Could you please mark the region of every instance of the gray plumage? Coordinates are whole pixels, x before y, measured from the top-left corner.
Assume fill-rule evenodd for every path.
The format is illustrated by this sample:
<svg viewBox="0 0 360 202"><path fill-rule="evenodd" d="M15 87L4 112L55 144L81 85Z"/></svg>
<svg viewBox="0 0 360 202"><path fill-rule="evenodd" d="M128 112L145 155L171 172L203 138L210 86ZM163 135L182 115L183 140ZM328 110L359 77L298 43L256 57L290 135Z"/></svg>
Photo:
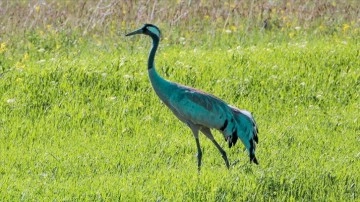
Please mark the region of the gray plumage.
<svg viewBox="0 0 360 202"><path fill-rule="evenodd" d="M159 44L161 31L154 25L146 24L143 27L126 35L143 34L150 36L153 41L153 45L150 51L148 62L148 72L151 83L157 95L164 103L175 115L178 119L186 124L192 131L196 142L198 153L198 168L200 171L202 157L202 153L199 140L199 130L211 140L220 152L228 169L230 165L226 153L217 142L214 138L210 129L217 129L222 133L230 148L236 144L239 137L249 153L250 161L258 164L255 154L256 143L258 143L258 130L254 119L250 112L238 109L236 107L229 105L220 99L212 95L193 88L165 80L156 73L154 61L156 51Z"/></svg>

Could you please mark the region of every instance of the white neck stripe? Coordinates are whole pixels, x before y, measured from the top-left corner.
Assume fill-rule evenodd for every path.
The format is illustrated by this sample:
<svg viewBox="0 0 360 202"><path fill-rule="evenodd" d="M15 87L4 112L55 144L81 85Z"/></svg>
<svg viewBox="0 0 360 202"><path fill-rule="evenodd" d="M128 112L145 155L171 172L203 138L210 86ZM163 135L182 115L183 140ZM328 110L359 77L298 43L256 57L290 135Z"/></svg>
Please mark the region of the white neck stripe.
<svg viewBox="0 0 360 202"><path fill-rule="evenodd" d="M150 32L154 34L160 38L160 34L159 30L154 27L147 27L147 28Z"/></svg>

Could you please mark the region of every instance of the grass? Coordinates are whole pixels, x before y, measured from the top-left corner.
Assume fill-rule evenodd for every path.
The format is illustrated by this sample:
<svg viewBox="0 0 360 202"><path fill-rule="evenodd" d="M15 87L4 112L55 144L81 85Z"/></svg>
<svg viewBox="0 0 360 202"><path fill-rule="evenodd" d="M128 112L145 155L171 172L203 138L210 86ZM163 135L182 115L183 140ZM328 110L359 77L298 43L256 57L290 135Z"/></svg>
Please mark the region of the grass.
<svg viewBox="0 0 360 202"><path fill-rule="evenodd" d="M252 111L260 128L257 156L260 166L249 164L247 154L241 145L228 149L220 134L215 132L216 138L226 150L232 167L227 170L219 153L212 143L202 136L200 140L204 151L202 172L198 174L196 164L196 146L190 130L176 119L155 95L147 78L146 61L151 39L143 37L124 38L123 33L143 24L134 19L128 24L111 29L112 20L104 20L110 30L89 29L85 35L83 27L74 28L75 21L68 20L66 26L49 23L39 23L38 18L17 28L9 22L3 25L9 32L0 39L0 201L30 201L119 200L136 201L143 200L174 201L359 201L360 133L359 115L360 111L360 93L359 29L356 17L339 13L339 21L330 27L324 19L304 22L267 30L249 30L245 32L245 28L224 27L225 21L215 22L211 21L202 28L198 28L199 19L179 21L177 26L159 23L164 34L156 60L157 69L161 75L170 80L205 90L236 106ZM57 5L51 2L40 6L38 12L51 21L53 12L41 13L44 5L50 8ZM8 12L23 4L5 6ZM83 13L84 20L90 19L91 13ZM23 8L33 8L36 14L37 4ZM295 19L285 12L286 19ZM93 18L93 23L102 18L98 16ZM215 7L219 12L227 7ZM241 19L233 18L234 22L240 23ZM85 4L90 8L97 4ZM283 19L278 8L279 19ZM254 16L261 16L254 10ZM217 29L211 30L213 24Z"/></svg>

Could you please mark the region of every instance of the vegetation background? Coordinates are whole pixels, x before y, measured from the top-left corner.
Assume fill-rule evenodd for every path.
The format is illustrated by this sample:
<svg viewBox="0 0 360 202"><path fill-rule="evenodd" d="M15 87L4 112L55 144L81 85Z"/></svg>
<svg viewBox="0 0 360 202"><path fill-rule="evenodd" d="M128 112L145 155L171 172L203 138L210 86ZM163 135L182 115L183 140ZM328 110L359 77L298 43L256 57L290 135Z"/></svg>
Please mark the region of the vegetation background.
<svg viewBox="0 0 360 202"><path fill-rule="evenodd" d="M60 0L1 0L0 8L0 201L66 201L81 200L102 201L106 200L207 201L360 201L360 123L360 3L356 0L321 0L317 1L293 0L184 1ZM260 128L257 155L260 165L249 164L247 155L240 144L234 149L226 149L232 166L228 171L216 149L203 135L201 141L204 152L202 173L198 173L196 166L196 147L190 130L176 119L155 95L147 78L146 66L147 52L151 45L148 37L125 38L124 34L145 24L152 23L160 27L163 36L156 60L158 72L167 79L205 90L227 101L231 104L252 111ZM215 132L218 142L222 140L220 134Z"/></svg>

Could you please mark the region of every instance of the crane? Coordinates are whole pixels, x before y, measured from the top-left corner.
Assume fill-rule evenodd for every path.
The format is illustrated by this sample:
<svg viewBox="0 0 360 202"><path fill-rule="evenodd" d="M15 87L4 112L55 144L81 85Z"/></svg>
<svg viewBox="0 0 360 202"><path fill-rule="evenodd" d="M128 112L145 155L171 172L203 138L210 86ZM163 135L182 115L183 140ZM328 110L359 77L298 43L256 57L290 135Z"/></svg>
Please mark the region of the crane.
<svg viewBox="0 0 360 202"><path fill-rule="evenodd" d="M258 164L255 154L256 143L258 143L258 128L251 113L245 110L241 110L233 106L229 105L222 100L212 95L196 89L166 80L159 75L156 70L154 61L156 52L159 44L161 33L160 29L156 26L151 24L144 24L141 28L127 34L126 36L141 34L151 37L152 41L152 47L149 54L147 66L150 81L155 92L165 105L173 112L176 117L190 128L196 141L198 170L200 171L202 159L202 151L200 146L199 135L200 131L208 138L212 141L221 154L228 169L230 167L226 152L218 143L214 138L210 129L215 129L221 132L230 149L236 143L239 137L249 154L250 162Z"/></svg>

